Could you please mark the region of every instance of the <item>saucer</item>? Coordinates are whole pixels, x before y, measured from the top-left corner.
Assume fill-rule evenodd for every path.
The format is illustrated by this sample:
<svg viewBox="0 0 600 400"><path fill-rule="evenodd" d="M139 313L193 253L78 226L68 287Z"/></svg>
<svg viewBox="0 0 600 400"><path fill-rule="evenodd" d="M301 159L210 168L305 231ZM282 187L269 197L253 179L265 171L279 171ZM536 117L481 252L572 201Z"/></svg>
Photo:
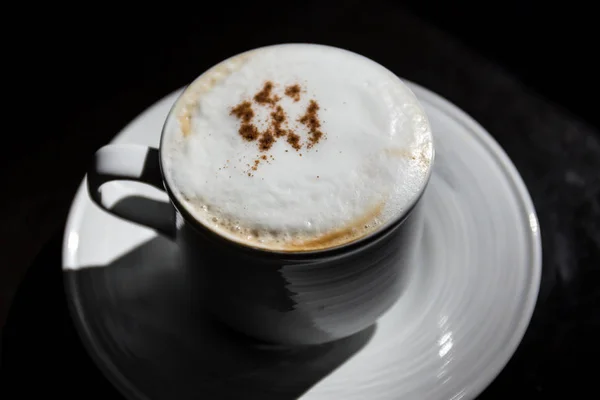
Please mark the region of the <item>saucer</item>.
<svg viewBox="0 0 600 400"><path fill-rule="evenodd" d="M410 280L401 298L375 325L349 338L318 346L302 348L279 348L263 346L218 324L198 310L184 268L176 263L176 246L153 231L109 215L93 205L82 182L70 210L63 245L63 269L71 311L83 341L99 368L130 399L261 398L344 399L472 399L484 390L508 362L525 333L536 302L541 275L541 244L537 218L529 194L513 164L492 137L465 113L439 96L407 81L427 111L434 134L436 159L431 181L423 198L425 218L418 256ZM136 143L157 146L163 122L180 91L163 98L131 123L114 139L113 143ZM130 182L118 182L123 190L135 189L150 197L167 198L161 191Z"/></svg>

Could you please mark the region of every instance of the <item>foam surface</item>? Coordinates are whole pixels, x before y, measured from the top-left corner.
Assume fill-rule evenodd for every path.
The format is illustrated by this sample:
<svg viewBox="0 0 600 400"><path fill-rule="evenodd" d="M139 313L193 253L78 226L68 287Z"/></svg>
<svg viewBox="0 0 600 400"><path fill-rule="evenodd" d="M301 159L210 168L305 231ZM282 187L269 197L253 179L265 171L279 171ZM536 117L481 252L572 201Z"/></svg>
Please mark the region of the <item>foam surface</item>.
<svg viewBox="0 0 600 400"><path fill-rule="evenodd" d="M302 251L331 247L357 239L400 216L419 196L428 178L433 157L432 139L427 117L412 92L392 73L375 62L348 51L325 46L293 44L267 47L238 55L216 66L194 81L178 101L166 123L162 144L162 160L167 182L186 210L205 225L232 239L251 245L275 250ZM254 135L241 136L240 129L245 121L253 126ZM278 105L283 110L285 122L274 122ZM294 148L291 136L299 139L300 149ZM272 135L268 141L265 132L274 133L279 130L282 136ZM316 105L306 118L310 104ZM253 111L235 113L236 108ZM264 92L270 82L273 90Z"/></svg>

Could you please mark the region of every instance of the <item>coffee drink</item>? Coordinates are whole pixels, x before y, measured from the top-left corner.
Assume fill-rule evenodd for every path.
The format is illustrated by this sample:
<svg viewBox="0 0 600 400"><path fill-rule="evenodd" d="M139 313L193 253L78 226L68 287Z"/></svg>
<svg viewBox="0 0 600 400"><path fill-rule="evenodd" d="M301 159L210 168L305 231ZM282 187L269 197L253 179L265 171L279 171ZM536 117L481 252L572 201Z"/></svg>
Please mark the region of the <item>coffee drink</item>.
<svg viewBox="0 0 600 400"><path fill-rule="evenodd" d="M373 61L348 51L322 45L289 44L265 47L235 56L217 65L198 78L184 91L166 122L161 147L163 174L173 194L189 214L202 224L222 236L245 245L274 251L297 252L327 249L355 241L395 221L415 203L430 173L433 154L431 131L426 115L412 92L391 72Z"/></svg>

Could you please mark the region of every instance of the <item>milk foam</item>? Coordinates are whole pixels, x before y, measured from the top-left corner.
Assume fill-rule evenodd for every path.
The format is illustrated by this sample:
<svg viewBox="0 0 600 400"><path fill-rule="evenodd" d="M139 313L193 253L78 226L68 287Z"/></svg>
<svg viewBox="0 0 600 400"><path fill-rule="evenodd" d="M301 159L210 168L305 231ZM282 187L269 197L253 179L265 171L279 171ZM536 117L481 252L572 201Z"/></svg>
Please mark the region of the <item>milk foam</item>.
<svg viewBox="0 0 600 400"><path fill-rule="evenodd" d="M412 92L392 73L375 62L354 53L326 46L291 44L261 48L228 59L202 75L186 89L167 120L163 136L161 154L166 181L183 207L200 222L224 236L251 246L284 251L301 251L327 248L355 240L396 219L416 201L428 179L433 159L432 139L427 117ZM287 116L285 127L299 136L303 147L296 151L284 137L277 138L270 149L261 152L257 141L245 141L238 132L242 121L231 113L232 108L246 101L253 102L253 96L264 88L266 82L273 82L272 93ZM318 116L323 137L309 149L310 129L298 121L312 100L319 105ZM253 122L259 132L268 130L274 106L252 103ZM299 101L285 94L285 88L297 84L301 89Z"/></svg>

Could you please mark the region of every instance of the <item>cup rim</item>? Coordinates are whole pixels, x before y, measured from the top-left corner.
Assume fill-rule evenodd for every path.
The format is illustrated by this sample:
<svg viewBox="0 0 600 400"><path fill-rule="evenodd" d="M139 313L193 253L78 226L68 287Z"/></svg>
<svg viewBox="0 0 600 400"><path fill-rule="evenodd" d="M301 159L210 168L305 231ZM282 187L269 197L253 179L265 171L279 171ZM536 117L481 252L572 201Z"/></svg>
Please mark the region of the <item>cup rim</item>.
<svg viewBox="0 0 600 400"><path fill-rule="evenodd" d="M400 225L411 215L423 196L430 181L435 160L435 145L432 135L431 140L432 152L424 183L417 194L413 198L402 213L387 222L384 226L354 240L341 244L321 249L287 251L283 250L270 249L253 245L228 238L197 219L185 208L171 188L163 164L163 148L165 137L165 131L168 123L173 116L174 111L190 87L214 67L230 59L247 53L278 46L301 45L317 46L346 51L363 58L368 58L348 50L332 46L314 43L303 43L291 42L263 46L244 51L233 55L211 66L186 85L177 97L166 116L162 126L159 147L159 166L164 188L173 206L186 222L196 230L220 242L224 242L237 248L251 253L289 258L317 256L328 256L348 252L375 242L395 229ZM376 63L387 70L384 66L371 59L367 60ZM395 73L388 71L400 79L402 84L407 86ZM409 87L405 87L413 94L411 95L416 96ZM423 107L417 98L418 106Z"/></svg>

